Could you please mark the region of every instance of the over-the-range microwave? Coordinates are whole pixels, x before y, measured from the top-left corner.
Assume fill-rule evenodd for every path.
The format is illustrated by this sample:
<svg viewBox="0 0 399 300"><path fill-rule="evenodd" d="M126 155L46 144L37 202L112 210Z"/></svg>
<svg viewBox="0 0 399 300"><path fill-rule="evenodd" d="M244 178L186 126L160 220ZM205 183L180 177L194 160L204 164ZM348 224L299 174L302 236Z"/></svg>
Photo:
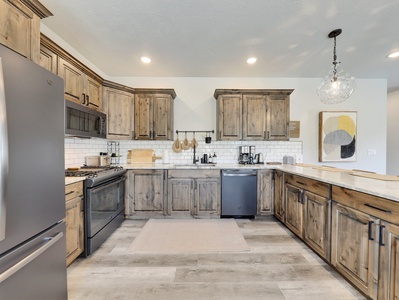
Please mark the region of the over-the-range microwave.
<svg viewBox="0 0 399 300"><path fill-rule="evenodd" d="M65 99L65 136L73 136L87 138L106 138L106 116L105 114Z"/></svg>

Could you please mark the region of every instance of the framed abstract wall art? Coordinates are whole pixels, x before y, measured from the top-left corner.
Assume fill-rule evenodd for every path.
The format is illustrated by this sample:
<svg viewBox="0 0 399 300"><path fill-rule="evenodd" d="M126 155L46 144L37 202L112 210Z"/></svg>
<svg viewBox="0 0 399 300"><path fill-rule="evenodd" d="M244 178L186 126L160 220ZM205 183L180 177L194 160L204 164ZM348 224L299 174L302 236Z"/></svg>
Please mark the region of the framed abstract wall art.
<svg viewBox="0 0 399 300"><path fill-rule="evenodd" d="M356 161L356 154L357 124L357 112L353 111L323 111L319 113L319 162L335 162Z"/></svg>

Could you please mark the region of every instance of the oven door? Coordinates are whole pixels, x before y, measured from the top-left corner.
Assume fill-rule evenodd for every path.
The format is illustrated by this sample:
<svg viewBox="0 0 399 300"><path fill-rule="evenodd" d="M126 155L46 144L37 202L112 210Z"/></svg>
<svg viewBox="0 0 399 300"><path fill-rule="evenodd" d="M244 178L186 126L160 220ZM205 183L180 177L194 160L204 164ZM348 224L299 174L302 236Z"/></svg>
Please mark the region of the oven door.
<svg viewBox="0 0 399 300"><path fill-rule="evenodd" d="M125 176L119 176L117 178L86 189L86 199L85 222L87 237L85 238L91 238L94 236L111 221L121 212L124 210L124 186Z"/></svg>

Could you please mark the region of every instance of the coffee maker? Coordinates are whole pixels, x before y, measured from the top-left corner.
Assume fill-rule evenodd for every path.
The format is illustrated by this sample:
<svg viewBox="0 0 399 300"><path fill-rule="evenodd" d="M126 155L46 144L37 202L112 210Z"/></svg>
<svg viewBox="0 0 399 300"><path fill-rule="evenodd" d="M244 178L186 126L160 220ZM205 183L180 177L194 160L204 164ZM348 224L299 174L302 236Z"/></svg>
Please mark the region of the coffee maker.
<svg viewBox="0 0 399 300"><path fill-rule="evenodd" d="M241 164L254 164L255 151L255 146L239 146L239 154L238 163Z"/></svg>

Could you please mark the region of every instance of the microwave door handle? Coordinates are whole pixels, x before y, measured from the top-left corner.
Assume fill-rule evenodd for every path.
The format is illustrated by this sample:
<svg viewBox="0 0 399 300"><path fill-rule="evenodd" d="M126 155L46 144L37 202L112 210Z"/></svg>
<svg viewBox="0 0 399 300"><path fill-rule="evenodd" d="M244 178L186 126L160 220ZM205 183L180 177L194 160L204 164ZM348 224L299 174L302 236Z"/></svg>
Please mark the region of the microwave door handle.
<svg viewBox="0 0 399 300"><path fill-rule="evenodd" d="M1 56L0 58L0 241L5 240L6 224L6 188L8 173L9 156L8 155L8 135L7 126L6 103L4 81L2 62Z"/></svg>

